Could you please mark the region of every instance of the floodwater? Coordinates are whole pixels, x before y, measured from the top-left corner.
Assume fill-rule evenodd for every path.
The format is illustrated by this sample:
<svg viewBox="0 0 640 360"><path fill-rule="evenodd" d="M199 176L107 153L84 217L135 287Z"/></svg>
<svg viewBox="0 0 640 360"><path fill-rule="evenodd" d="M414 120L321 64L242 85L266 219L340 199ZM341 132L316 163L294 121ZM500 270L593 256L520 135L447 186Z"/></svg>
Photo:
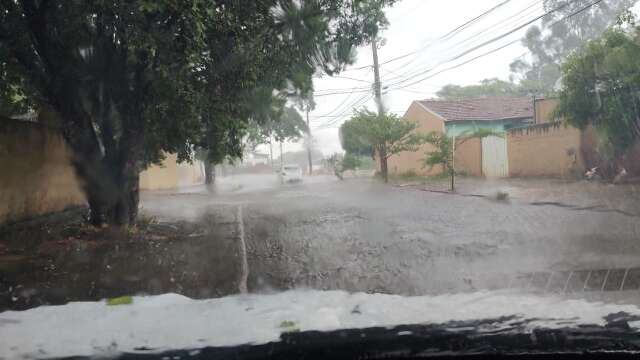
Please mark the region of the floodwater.
<svg viewBox="0 0 640 360"><path fill-rule="evenodd" d="M561 293L571 297L600 299L613 293L615 300L640 304L640 214L638 193L633 185L608 186L595 183L569 183L556 180L501 180L459 179L457 195L443 192L445 184L393 186L367 178L350 178L342 182L331 176L312 176L297 184L280 184L275 175L243 175L219 179L212 190L202 186L170 191L144 192L141 197L142 217L149 225L129 234L91 233L91 229L44 226L37 235L18 231L1 239L11 254L0 258L0 281L0 308L21 309L40 305L127 295L175 292L194 298L218 297L240 292L267 293L303 288L406 295L429 295L509 288L524 292Z"/></svg>
<svg viewBox="0 0 640 360"><path fill-rule="evenodd" d="M273 176L244 176L222 180L219 190L211 194L196 189L187 195L175 195L171 200L159 194L149 194L144 201L149 210L188 207L197 212L215 212L228 206L242 207L244 235L248 265L248 288L255 293L294 288L335 289L412 295L431 294L511 287L528 287L540 290L539 281L529 281L531 274L561 272L635 268L640 266L640 222L636 189L631 185L613 187L590 183L568 183L555 180L494 180L461 179L458 195L427 191L422 187L395 187L367 179L349 179L341 182L331 177L306 177L304 183L279 185ZM509 194L507 201L499 201L493 196L499 190ZM624 290L640 287L632 279ZM169 217L187 215L179 212L172 214L160 211ZM180 204L171 207L166 201Z"/></svg>

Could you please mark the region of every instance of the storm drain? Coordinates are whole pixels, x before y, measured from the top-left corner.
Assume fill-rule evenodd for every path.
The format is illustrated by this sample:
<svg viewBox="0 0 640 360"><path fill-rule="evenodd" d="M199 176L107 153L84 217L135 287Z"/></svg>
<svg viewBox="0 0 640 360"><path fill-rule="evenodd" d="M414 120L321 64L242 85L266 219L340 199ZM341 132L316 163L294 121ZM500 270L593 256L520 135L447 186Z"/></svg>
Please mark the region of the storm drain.
<svg viewBox="0 0 640 360"><path fill-rule="evenodd" d="M568 293L592 291L619 291L640 290L640 267L632 268L620 268L589 270L559 271L557 272L539 272L518 274L512 278L507 287L535 291L558 293Z"/></svg>

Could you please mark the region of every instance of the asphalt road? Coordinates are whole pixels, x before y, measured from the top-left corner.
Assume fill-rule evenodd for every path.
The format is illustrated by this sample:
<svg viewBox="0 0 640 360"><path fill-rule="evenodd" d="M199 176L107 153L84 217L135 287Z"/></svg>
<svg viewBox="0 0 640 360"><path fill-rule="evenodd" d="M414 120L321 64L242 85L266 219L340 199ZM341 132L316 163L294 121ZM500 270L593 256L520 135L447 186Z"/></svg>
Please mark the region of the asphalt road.
<svg viewBox="0 0 640 360"><path fill-rule="evenodd" d="M395 187L367 179L349 179L341 182L331 177L307 177L303 183L280 185L272 175L222 177L213 193L199 186L177 192L155 192L142 194L144 213L168 220L213 221L225 214L236 213L235 235L246 261L239 274L241 286L244 277L248 292L269 292L292 288L337 289L412 295L510 288L531 291L594 295L610 291L625 293L640 288L640 220L629 206L639 203L636 188L564 184L560 187L549 182L523 181L462 183L462 194L454 195L428 191L413 187ZM504 189L511 194L508 201L498 201L493 195L497 189ZM615 207L625 203L624 210Z"/></svg>

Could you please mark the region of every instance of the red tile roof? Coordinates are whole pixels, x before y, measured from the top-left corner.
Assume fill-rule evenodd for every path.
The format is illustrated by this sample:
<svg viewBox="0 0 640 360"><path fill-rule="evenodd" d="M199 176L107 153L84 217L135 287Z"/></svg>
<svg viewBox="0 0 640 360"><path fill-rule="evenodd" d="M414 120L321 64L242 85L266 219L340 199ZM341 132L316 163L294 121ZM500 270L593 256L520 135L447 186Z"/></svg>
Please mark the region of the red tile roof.
<svg viewBox="0 0 640 360"><path fill-rule="evenodd" d="M532 98L526 97L489 97L483 98L457 100L441 100L433 99L417 101L422 105L445 119L445 121L487 121L526 118L533 118L534 114L533 109L533 102Z"/></svg>

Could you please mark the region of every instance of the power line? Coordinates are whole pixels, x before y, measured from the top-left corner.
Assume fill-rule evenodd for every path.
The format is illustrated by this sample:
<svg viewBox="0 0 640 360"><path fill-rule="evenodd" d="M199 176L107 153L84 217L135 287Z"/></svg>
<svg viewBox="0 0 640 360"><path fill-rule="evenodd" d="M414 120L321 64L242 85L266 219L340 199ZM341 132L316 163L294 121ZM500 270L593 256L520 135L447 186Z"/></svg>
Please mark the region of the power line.
<svg viewBox="0 0 640 360"><path fill-rule="evenodd" d="M468 21L460 25L441 36L440 36L438 40L448 40L470 25L476 22L480 19L502 7L512 0L505 0ZM325 96L350 94L352 91L359 92L367 92L371 89L367 87L354 87L350 88L323 89L314 91L314 96L320 97ZM410 73L417 70L410 70L398 75L382 80L389 81L400 80L397 82L406 81L408 76L415 76L424 73L420 71L414 74ZM395 58L379 63L383 65L391 62L417 53L427 48L435 43L434 41L421 48ZM529 5L524 9L509 17L511 18L521 14L539 2L539 0L535 0L534 3ZM472 36L457 43L454 45L459 45L476 36ZM368 68L371 70L371 65L350 69L352 70ZM370 82L365 80L361 80L349 77L342 77L352 80L364 82ZM484 29L483 32L495 27L498 23ZM416 59L414 59L403 65L408 65ZM504 20L500 22L504 23ZM337 77L341 76L333 76Z"/></svg>
<svg viewBox="0 0 640 360"><path fill-rule="evenodd" d="M521 40L517 39L497 48L484 53L477 56L473 58L456 65L443 69L433 74L395 89L390 90L396 90L401 89L418 83L431 78L444 72L449 71L467 64L478 59L503 49ZM553 26L560 22L568 19L602 2L604 0L598 0L558 20L550 25ZM557 10L564 7L564 6L554 9ZM547 14L554 12L552 11L548 12ZM565 3L565 6L569 4L570 3Z"/></svg>
<svg viewBox="0 0 640 360"><path fill-rule="evenodd" d="M332 110L327 113L326 113L323 115L317 116L320 117L327 117L333 113L337 110L343 105L345 104L348 99L352 96L354 92L353 91L347 95L341 103Z"/></svg>
<svg viewBox="0 0 640 360"><path fill-rule="evenodd" d="M328 116L339 110L341 107L353 93L358 92L366 93L370 91L370 88L360 87L355 87L348 89L327 89L321 90L326 92L313 95L320 97L320 96L341 95L348 94L347 98L341 102L338 106L329 112L318 117L334 117L334 116ZM465 28L490 13L510 2L512 0L505 0L499 4L457 27L440 37L440 39L450 39ZM335 116L337 118L339 118L324 124L329 126L340 120L339 117L342 117L344 113L348 112L352 107L364 98L362 97L346 106L346 110L341 111L340 116ZM395 85L408 80L409 79L404 79L393 85ZM415 90L405 90L411 92L418 92ZM421 50L417 50L410 53L416 53ZM387 60L385 63L391 62L391 60ZM389 88L389 86L385 86L385 90ZM404 76L398 76L399 79Z"/></svg>
<svg viewBox="0 0 640 360"><path fill-rule="evenodd" d="M412 55L424 50L430 46L435 42L445 40L453 36L457 33L471 24L474 23L489 14L495 11L508 3L513 0L506 0L485 11L479 15L456 27L440 37L421 48L399 56L393 58L382 62L380 62L380 66L387 64L400 59L405 58ZM370 67L374 65L368 65L365 67Z"/></svg>
<svg viewBox="0 0 640 360"><path fill-rule="evenodd" d="M456 28L443 36L442 39L452 36L476 21L492 12L510 2L512 0L506 0L501 3L488 10Z"/></svg>
<svg viewBox="0 0 640 360"><path fill-rule="evenodd" d="M339 78L346 79L354 81L362 82L371 83L370 81L358 79L350 77L335 75L330 76L333 78Z"/></svg>
<svg viewBox="0 0 640 360"><path fill-rule="evenodd" d="M323 129L332 127L343 120L353 109L361 106L368 102L368 101L374 96L370 94L366 94L366 95L362 97L355 102L351 104L350 108L347 109L334 119L331 120L323 124L319 125L316 129Z"/></svg>
<svg viewBox="0 0 640 360"><path fill-rule="evenodd" d="M493 38L478 45L471 49L467 50L451 59L437 65L435 67L454 61L468 54L473 51L497 41L534 22L552 13L557 12L577 0L572 0L545 13L526 23L506 32L499 36ZM387 87L389 91L397 90L401 90L443 73L460 67L478 59L503 49L520 41L522 39L516 39L494 49L493 49L460 63L438 71L428 76L396 88L391 88ZM551 27L562 21L564 21L602 2L604 0L597 0L570 14L552 23ZM318 129L331 127L339 122L348 111L343 112L333 120L319 126ZM360 106L368 101L372 95L366 95L350 105L353 106L357 103L355 107ZM389 86L394 86L402 83L408 81L407 79ZM433 67L425 71L428 72L433 69ZM520 57L526 55L526 52L519 56Z"/></svg>
<svg viewBox="0 0 640 360"><path fill-rule="evenodd" d="M513 17L521 14L529 9L536 4L540 2L540 0L535 0L532 4L510 16L506 19L500 21L490 26L483 29L480 33L484 33L490 30L496 28L503 28L507 23L509 24L513 23ZM383 80L390 81L394 81L413 76L421 74L418 69L415 67L411 69L403 71L401 75L391 77ZM474 34L473 36L469 37L458 42L453 45L450 49L463 44L473 38L479 34ZM413 59L403 64L401 67L405 67L417 59ZM523 17L521 16L516 19L517 22ZM445 52L449 52L446 49ZM414 72L418 71L418 73ZM448 38L451 39L452 37Z"/></svg>
<svg viewBox="0 0 640 360"><path fill-rule="evenodd" d="M537 5L541 5L541 2L539 0L535 0L529 5L525 8L512 15L508 21L498 27L500 29L509 27L514 25L518 23L522 20L532 15L541 9L533 9L533 12L529 11ZM495 25L483 29L464 39L454 44L452 47L453 48L457 47L458 45L462 45L494 28Z"/></svg>
<svg viewBox="0 0 640 360"><path fill-rule="evenodd" d="M500 40L529 25L541 19L542 18L560 10L566 7L570 4L578 0L571 0L553 9L548 11L543 14L516 27L511 29L504 33L489 40L485 41L478 45L474 46L451 58L432 67L416 73L411 76L421 75L427 73L441 65L457 60L470 53L481 48ZM408 79L404 79L388 86L393 86L401 84L410 80ZM586 7L590 7L604 0L599 0ZM520 40L521 39L511 42L509 45ZM413 82L410 84L414 84L418 82ZM567 18L568 17L564 17L563 20Z"/></svg>

